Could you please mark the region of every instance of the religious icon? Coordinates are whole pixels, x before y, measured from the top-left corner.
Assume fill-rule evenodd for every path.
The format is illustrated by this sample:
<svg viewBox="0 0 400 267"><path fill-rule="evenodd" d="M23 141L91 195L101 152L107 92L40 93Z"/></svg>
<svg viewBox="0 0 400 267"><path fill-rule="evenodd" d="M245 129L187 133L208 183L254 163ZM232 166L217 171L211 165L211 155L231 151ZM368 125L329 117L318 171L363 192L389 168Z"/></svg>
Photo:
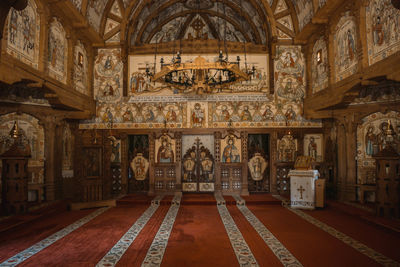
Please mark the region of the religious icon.
<svg viewBox="0 0 400 267"><path fill-rule="evenodd" d="M183 164L184 170L184 180L191 179L193 174L194 174L195 170L196 153L195 151L191 151L190 154L190 156L185 159L184 160Z"/></svg>
<svg viewBox="0 0 400 267"><path fill-rule="evenodd" d="M133 159L130 164L131 167L133 171L135 179L141 181L146 179L147 171L148 171L149 163L147 159L143 157L143 155L142 153L138 153Z"/></svg>
<svg viewBox="0 0 400 267"><path fill-rule="evenodd" d="M310 137L310 141L308 145L308 156L312 157L314 161L315 159L316 161L317 155L317 144L315 143L315 139L314 137Z"/></svg>
<svg viewBox="0 0 400 267"><path fill-rule="evenodd" d="M251 178L255 181L259 181L263 179L263 177L266 167L267 169L268 164L264 158L262 157L260 153L255 153L253 157L249 160L248 165L249 170L251 175Z"/></svg>
<svg viewBox="0 0 400 267"><path fill-rule="evenodd" d="M157 157L157 161L160 163L170 163L174 162L174 153L171 142L170 141L168 136L162 136L161 139L161 145L158 150Z"/></svg>
<svg viewBox="0 0 400 267"><path fill-rule="evenodd" d="M235 145L234 142L234 137L230 136L228 139L227 144L224 149L223 151L222 158L222 162L225 163L233 163L240 162L240 156L239 151Z"/></svg>
<svg viewBox="0 0 400 267"><path fill-rule="evenodd" d="M252 120L252 116L249 110L249 106L247 105L246 104L243 108L243 110L241 114L241 120L244 121L250 121Z"/></svg>
<svg viewBox="0 0 400 267"><path fill-rule="evenodd" d="M192 111L191 117L192 121L192 126L195 127L202 127L204 122L205 117L203 108L202 110L201 107L202 106L198 103L196 103L193 110Z"/></svg>

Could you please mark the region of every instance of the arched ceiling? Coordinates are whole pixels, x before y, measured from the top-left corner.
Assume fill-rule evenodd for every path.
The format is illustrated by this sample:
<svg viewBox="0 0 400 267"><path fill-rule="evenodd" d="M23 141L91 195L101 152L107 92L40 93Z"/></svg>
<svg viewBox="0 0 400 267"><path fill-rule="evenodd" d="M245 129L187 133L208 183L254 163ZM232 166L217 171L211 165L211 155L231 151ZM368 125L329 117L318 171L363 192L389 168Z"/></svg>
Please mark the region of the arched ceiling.
<svg viewBox="0 0 400 267"><path fill-rule="evenodd" d="M250 43L265 45L271 40L282 40L291 41L295 36L311 19L315 11L325 4L326 0L85 0L70 0L87 19L89 24L103 37L106 43L128 42L130 46L194 37L195 34L200 35L192 26L204 24L203 28L209 33L203 38L242 42L245 40Z"/></svg>

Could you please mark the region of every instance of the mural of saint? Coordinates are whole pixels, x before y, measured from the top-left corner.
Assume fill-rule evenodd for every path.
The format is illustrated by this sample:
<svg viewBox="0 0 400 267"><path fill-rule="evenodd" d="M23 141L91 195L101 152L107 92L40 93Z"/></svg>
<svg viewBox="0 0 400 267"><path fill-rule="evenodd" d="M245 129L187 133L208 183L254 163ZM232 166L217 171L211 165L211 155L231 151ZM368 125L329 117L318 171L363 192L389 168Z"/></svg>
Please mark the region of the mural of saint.
<svg viewBox="0 0 400 267"><path fill-rule="evenodd" d="M223 105L221 109L220 120L220 121L224 122L228 122L229 121L231 116L228 109L226 105Z"/></svg>
<svg viewBox="0 0 400 267"><path fill-rule="evenodd" d="M202 127L204 122L205 117L203 108L202 110L201 107L202 106L198 103L196 103L193 110L192 111L191 118L192 122L192 126L195 127Z"/></svg>
<svg viewBox="0 0 400 267"><path fill-rule="evenodd" d="M102 120L105 123L109 123L113 122L113 114L111 112L109 107L107 107L105 112L103 113Z"/></svg>
<svg viewBox="0 0 400 267"><path fill-rule="evenodd" d="M289 105L287 110L285 114L286 119L290 121L295 120L296 118L296 113L293 109L293 106L291 105Z"/></svg>
<svg viewBox="0 0 400 267"><path fill-rule="evenodd" d="M157 155L157 161L160 163L170 163L174 162L174 152L170 141L168 137L164 136L162 137L161 138L161 145L158 150Z"/></svg>
<svg viewBox="0 0 400 267"><path fill-rule="evenodd" d="M252 120L252 116L249 110L249 106L245 105L243 108L243 110L241 114L241 120L244 121L250 121Z"/></svg>
<svg viewBox="0 0 400 267"><path fill-rule="evenodd" d="M122 117L123 118L123 122L132 122L133 120L133 115L130 108L128 107L124 113Z"/></svg>
<svg viewBox="0 0 400 267"><path fill-rule="evenodd" d="M240 162L240 156L239 151L235 145L234 144L234 138L229 136L227 144L224 149L223 151L222 158L221 162L226 163L233 163Z"/></svg>
<svg viewBox="0 0 400 267"><path fill-rule="evenodd" d="M374 146L376 143L376 138L377 138L375 134L374 133L374 128L375 127L372 126L368 127L367 132L365 138L365 150L366 154L370 156L374 154Z"/></svg>
<svg viewBox="0 0 400 267"><path fill-rule="evenodd" d="M170 106L167 113L165 117L166 117L166 121L169 122L176 122L177 120L177 115L172 106Z"/></svg>
<svg viewBox="0 0 400 267"><path fill-rule="evenodd" d="M271 107L272 106L268 105L267 104L266 109L263 114L263 118L266 120L274 120L274 114L272 110L271 111Z"/></svg>

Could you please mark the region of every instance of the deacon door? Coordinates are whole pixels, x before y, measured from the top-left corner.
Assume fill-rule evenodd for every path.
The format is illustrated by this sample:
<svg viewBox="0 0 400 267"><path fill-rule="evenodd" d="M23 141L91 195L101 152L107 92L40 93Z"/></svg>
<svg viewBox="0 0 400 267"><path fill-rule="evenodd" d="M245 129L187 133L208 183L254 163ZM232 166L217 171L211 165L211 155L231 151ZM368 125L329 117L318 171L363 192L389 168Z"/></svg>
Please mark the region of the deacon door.
<svg viewBox="0 0 400 267"><path fill-rule="evenodd" d="M186 151L182 158L182 188L183 192L213 192L215 180L214 175L214 159L209 149L202 143L200 138L198 136L192 144L192 146L186 149Z"/></svg>

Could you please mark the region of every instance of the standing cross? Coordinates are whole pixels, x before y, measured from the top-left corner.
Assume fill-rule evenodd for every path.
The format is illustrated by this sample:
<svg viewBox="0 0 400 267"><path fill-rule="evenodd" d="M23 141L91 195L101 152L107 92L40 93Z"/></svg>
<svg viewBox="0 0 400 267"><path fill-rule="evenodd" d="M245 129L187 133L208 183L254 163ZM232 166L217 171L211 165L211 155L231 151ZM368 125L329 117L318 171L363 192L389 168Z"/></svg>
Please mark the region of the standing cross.
<svg viewBox="0 0 400 267"><path fill-rule="evenodd" d="M301 196L300 195L300 199L303 199L303 193L305 190L302 186L302 185L296 190L299 191Z"/></svg>

